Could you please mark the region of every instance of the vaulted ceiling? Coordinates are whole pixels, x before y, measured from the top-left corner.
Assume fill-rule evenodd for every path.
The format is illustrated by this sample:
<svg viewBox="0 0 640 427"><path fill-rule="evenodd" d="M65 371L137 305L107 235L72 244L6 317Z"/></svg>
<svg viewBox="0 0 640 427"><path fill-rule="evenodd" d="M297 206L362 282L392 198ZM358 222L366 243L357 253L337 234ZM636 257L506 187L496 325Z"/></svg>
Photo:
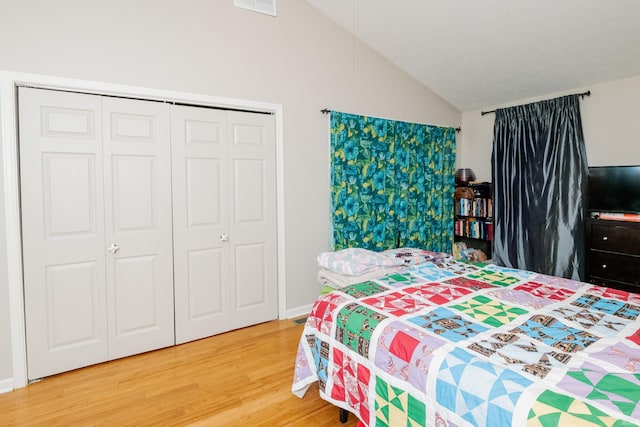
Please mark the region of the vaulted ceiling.
<svg viewBox="0 0 640 427"><path fill-rule="evenodd" d="M360 41L371 47L460 110L469 111L583 87L593 84L640 75L640 0L306 0L313 6L351 33Z"/></svg>

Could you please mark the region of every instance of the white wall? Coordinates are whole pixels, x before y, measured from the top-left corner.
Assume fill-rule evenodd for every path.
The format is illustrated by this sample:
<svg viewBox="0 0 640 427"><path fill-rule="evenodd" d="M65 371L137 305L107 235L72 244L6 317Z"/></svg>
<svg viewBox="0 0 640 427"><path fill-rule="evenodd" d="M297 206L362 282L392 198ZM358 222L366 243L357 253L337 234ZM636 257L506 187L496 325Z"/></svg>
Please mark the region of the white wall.
<svg viewBox="0 0 640 427"><path fill-rule="evenodd" d="M277 0L278 17L273 17L235 8L232 0L192 0L185 2L170 0L60 0L47 2L38 0L0 0L0 70L40 74L282 104L284 113L284 155L287 309L293 311L312 303L319 291L316 275L316 255L329 249L329 169L328 116L319 113L324 107L345 112L456 127L460 125L460 112L371 50L355 42L353 38L302 0ZM8 328L5 307L7 288L3 264L7 248L0 247L0 382L11 373L10 343L5 335Z"/></svg>
<svg viewBox="0 0 640 427"><path fill-rule="evenodd" d="M552 94L511 103L501 107L524 104L568 94L579 93L590 90L591 96L583 98L580 105L588 161L590 166L615 165L633 165L640 164L640 143L637 138L640 133L640 76L603 83L560 93ZM459 147L457 161L458 167L470 167L475 171L478 180L491 181L491 160L493 137L494 114L481 115L481 110L462 113L462 131L459 135L458 142ZM485 108L484 112L495 108Z"/></svg>

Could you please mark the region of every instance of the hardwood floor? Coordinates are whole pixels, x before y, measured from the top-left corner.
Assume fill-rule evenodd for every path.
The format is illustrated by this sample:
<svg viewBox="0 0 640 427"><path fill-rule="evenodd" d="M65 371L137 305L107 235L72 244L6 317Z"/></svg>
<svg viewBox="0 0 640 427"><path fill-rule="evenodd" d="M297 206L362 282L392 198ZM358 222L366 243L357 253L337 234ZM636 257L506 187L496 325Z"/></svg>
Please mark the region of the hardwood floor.
<svg viewBox="0 0 640 427"><path fill-rule="evenodd" d="M317 384L312 385L302 400L290 392L297 346L303 327L290 320L270 322L181 345L105 363L50 377L9 393L0 394L0 426L7 426L298 426L355 426L358 420L351 414L346 424L339 423L339 410L318 397Z"/></svg>

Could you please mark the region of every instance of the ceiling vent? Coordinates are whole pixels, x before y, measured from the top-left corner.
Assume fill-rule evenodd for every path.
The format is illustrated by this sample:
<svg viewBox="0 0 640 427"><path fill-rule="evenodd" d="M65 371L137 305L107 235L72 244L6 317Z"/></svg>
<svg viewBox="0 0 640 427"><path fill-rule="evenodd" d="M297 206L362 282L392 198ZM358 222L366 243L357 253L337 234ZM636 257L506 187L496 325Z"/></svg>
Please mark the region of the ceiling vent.
<svg viewBox="0 0 640 427"><path fill-rule="evenodd" d="M265 14L276 16L276 0L234 0L234 6L241 8L246 9Z"/></svg>

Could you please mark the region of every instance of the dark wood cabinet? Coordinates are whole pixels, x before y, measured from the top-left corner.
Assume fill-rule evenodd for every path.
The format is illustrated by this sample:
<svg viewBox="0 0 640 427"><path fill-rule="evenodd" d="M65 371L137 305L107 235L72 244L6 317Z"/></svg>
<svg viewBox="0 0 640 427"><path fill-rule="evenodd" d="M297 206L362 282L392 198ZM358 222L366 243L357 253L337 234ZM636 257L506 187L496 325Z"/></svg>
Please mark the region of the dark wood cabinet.
<svg viewBox="0 0 640 427"><path fill-rule="evenodd" d="M586 245L585 259L586 263L586 280L591 283L597 284L632 292L640 293L640 223L597 219L587 218L585 239Z"/></svg>

